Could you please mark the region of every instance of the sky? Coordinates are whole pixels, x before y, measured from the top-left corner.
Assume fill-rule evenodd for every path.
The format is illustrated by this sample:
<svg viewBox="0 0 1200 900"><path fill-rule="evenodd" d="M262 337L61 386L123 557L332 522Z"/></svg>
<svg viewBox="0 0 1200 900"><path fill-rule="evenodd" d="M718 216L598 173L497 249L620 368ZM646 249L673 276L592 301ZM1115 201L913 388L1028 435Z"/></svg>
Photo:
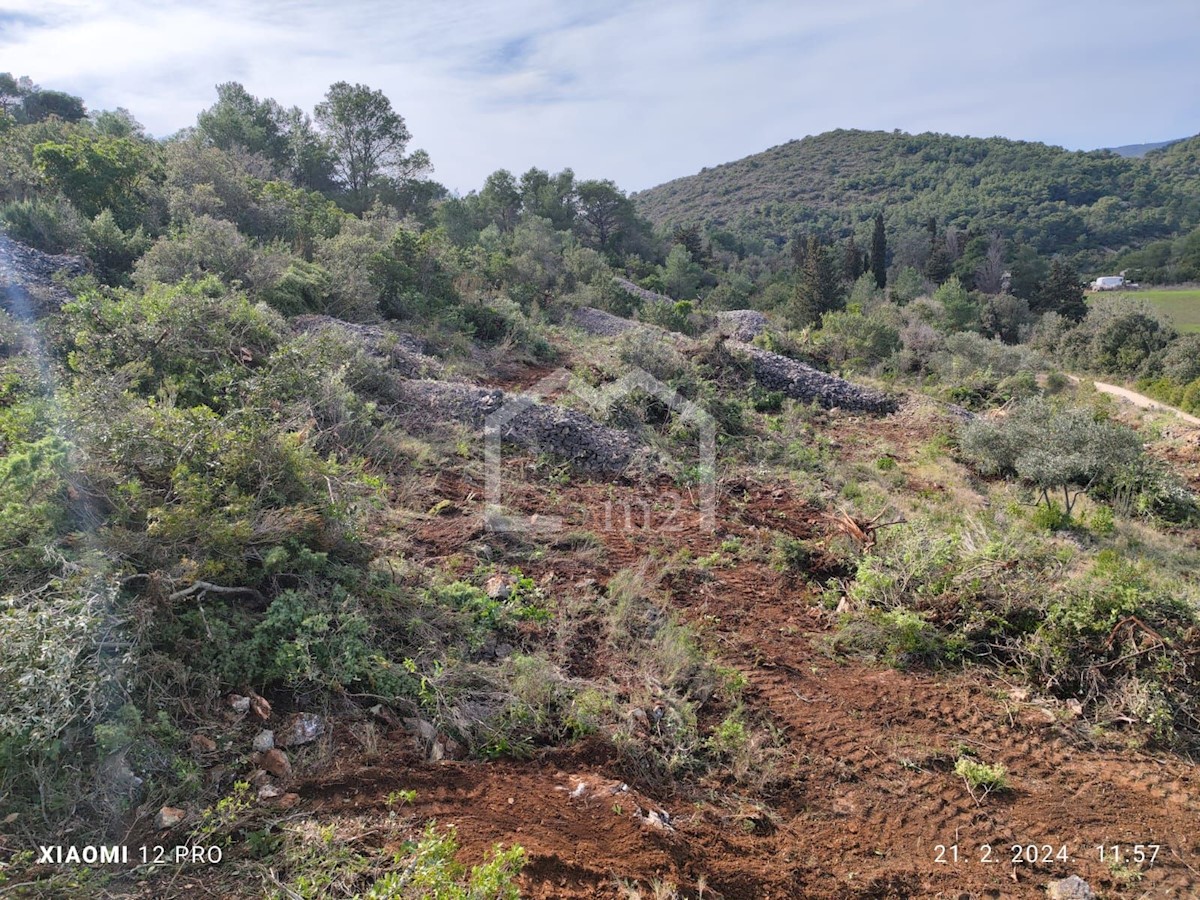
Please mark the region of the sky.
<svg viewBox="0 0 1200 900"><path fill-rule="evenodd" d="M90 110L126 107L158 137L195 123L196 114L216 101L215 84L238 80L253 94L311 110L335 81L366 84L387 94L414 136L410 147L429 151L437 180L464 194L497 169L572 168L581 178L611 178L628 191L638 190L798 138L840 127L1011 137L1085 149L1170 139L1200 133L1199 0L794 0L420 0L192 0L0 0L0 69L83 97Z"/></svg>

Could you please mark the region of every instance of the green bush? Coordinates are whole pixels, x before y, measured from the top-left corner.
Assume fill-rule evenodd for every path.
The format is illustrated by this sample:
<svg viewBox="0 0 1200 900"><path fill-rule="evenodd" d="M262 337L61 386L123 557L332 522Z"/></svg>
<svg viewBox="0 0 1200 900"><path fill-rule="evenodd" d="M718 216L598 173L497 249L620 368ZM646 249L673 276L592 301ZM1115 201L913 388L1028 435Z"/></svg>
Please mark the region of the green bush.
<svg viewBox="0 0 1200 900"><path fill-rule="evenodd" d="M1034 511L1032 518L1033 524L1039 528L1052 532L1064 530L1070 528L1072 524L1072 517L1055 501L1051 501L1043 505L1041 503Z"/></svg>
<svg viewBox="0 0 1200 900"><path fill-rule="evenodd" d="M917 666L929 667L957 660L961 654L962 640L949 638L920 614L903 608L895 608L887 610L870 609L862 613L848 616L830 640L830 646L835 652L868 655L896 668L905 669Z"/></svg>
<svg viewBox="0 0 1200 900"><path fill-rule="evenodd" d="M429 822L417 844L406 852L399 853L395 860L395 870L374 883L366 894L367 900L402 900L420 897L429 900L519 900L520 894L516 880L526 860L526 852L518 845L506 850L497 845L493 850L490 858L469 870L455 859L458 849L455 830L452 826L443 832L438 831L434 822Z"/></svg>

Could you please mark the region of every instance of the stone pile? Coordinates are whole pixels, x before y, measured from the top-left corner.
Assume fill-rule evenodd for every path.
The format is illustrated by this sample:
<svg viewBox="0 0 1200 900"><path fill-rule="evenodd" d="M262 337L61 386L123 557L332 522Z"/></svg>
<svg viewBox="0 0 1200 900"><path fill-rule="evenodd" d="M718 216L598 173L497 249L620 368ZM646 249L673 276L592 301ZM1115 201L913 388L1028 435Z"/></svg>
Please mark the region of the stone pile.
<svg viewBox="0 0 1200 900"><path fill-rule="evenodd" d="M615 336L635 330L643 326L628 319L622 318L592 307L583 307L576 310L573 315L573 323L586 333L596 336Z"/></svg>
<svg viewBox="0 0 1200 900"><path fill-rule="evenodd" d="M823 407L883 414L895 412L898 406L895 398L882 392L857 385L784 356L770 352L746 343L731 340L726 343L730 348L747 354L752 360L755 380L767 390L778 391L794 399L819 402Z"/></svg>
<svg viewBox="0 0 1200 900"><path fill-rule="evenodd" d="M528 397L467 385L424 380L408 380L395 385L399 397L398 412L410 426L435 427L449 419L479 430L496 427L503 442L538 452L547 452L564 459L581 471L602 474L615 474L624 470L634 458L639 446L628 433L601 425L581 412L543 403Z"/></svg>
<svg viewBox="0 0 1200 900"><path fill-rule="evenodd" d="M757 310L742 309L721 312L717 313L718 327L721 333L735 341L748 343L768 329L769 321L765 315Z"/></svg>
<svg viewBox="0 0 1200 900"><path fill-rule="evenodd" d="M17 318L29 319L55 312L72 295L53 281L55 273L62 271L70 278L84 274L89 270L86 261L75 256L47 254L17 242L0 233L0 305Z"/></svg>
<svg viewBox="0 0 1200 900"><path fill-rule="evenodd" d="M333 332L353 341L361 343L372 354L386 358L390 368L403 377L427 378L440 376L443 370L440 361L428 354L428 347L418 338L409 334L390 331L378 325L358 324L324 315L309 314L295 317L291 321L292 329L298 333L308 333Z"/></svg>
<svg viewBox="0 0 1200 900"><path fill-rule="evenodd" d="M674 304L674 300L668 296L648 290L625 278L615 276L614 281L617 285L628 293L648 303L667 304Z"/></svg>

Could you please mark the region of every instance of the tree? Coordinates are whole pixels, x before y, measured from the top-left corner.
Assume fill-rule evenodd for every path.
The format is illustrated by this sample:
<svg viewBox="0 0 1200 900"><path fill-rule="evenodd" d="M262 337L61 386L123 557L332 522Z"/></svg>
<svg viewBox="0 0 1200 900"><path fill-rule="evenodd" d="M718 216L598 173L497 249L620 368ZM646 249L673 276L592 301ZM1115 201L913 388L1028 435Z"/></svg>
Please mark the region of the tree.
<svg viewBox="0 0 1200 900"><path fill-rule="evenodd" d="M387 177L403 179L414 177L430 168L428 156L422 150L405 157L404 152L411 137L402 116L395 112L385 94L361 84L351 85L343 80L331 86L324 100L315 107L315 119L330 140L337 175L349 194L351 207L360 214L370 205L376 180Z"/></svg>
<svg viewBox="0 0 1200 900"><path fill-rule="evenodd" d="M702 269L694 260L692 255L684 244L676 243L670 250L662 274L663 284L668 295L677 300L687 300L694 299L703 273Z"/></svg>
<svg viewBox="0 0 1200 900"><path fill-rule="evenodd" d="M584 236L592 240L596 248L604 252L611 249L617 235L631 224L634 218L634 211L632 203L612 180L590 180L579 182L577 189L580 217Z"/></svg>
<svg viewBox="0 0 1200 900"><path fill-rule="evenodd" d="M535 167L530 169L521 176L520 185L522 212L526 215L549 220L555 230L564 231L571 228L577 213L577 202L574 172L568 168L554 175Z"/></svg>
<svg viewBox="0 0 1200 900"><path fill-rule="evenodd" d="M889 293L890 299L900 305L905 305L925 293L925 284L924 280L916 269L910 266L906 266L897 274Z"/></svg>
<svg viewBox="0 0 1200 900"><path fill-rule="evenodd" d="M886 252L887 252L883 213L878 211L875 218L871 254L871 264L877 287L882 290L886 287L887 280L886 269Z"/></svg>
<svg viewBox="0 0 1200 900"><path fill-rule="evenodd" d="M145 203L145 190L159 177L157 148L142 141L124 137L115 138L76 131L63 141L48 141L37 145L33 152L34 166L88 218L93 218L105 209L111 209L122 227L131 227L136 224Z"/></svg>
<svg viewBox="0 0 1200 900"><path fill-rule="evenodd" d="M863 272L863 257L856 244L855 237L852 233L848 239L843 252L842 269L842 279L848 283L853 284Z"/></svg>
<svg viewBox="0 0 1200 900"><path fill-rule="evenodd" d="M1074 267L1060 258L1055 258L1051 263L1049 272L1040 289L1034 307L1035 312L1053 311L1073 321L1081 321L1087 312L1083 283Z"/></svg>
<svg viewBox="0 0 1200 900"><path fill-rule="evenodd" d="M794 324L801 327L815 323L825 313L838 308L841 298L841 286L827 247L814 235L809 234L802 242L798 240L792 254L798 260L795 289L788 305L788 315Z"/></svg>
<svg viewBox="0 0 1200 900"><path fill-rule="evenodd" d="M986 294L1000 294L1004 286L1005 264L1005 246L1003 237L994 232L988 237L986 251L974 270L974 283L976 288Z"/></svg>
<svg viewBox="0 0 1200 900"><path fill-rule="evenodd" d="M972 329L978 322L978 308L970 294L963 286L957 277L952 275L935 293L933 299L941 304L945 313L944 329L950 333Z"/></svg>
<svg viewBox="0 0 1200 900"><path fill-rule="evenodd" d="M1033 318L1027 300L1008 294L997 294L985 298L980 316L983 333L988 336L997 338L1005 343L1014 344L1019 342L1024 332L1032 323Z"/></svg>
<svg viewBox="0 0 1200 900"><path fill-rule="evenodd" d="M1055 409L1043 400L1031 400L1018 407L1005 419L996 421L979 419L965 426L960 434L960 446L984 475L1015 476L1039 489L1041 501L1049 505L1051 491L1062 491L1065 511L1069 516L1080 493L1132 463L1142 454L1142 443L1137 433L1121 425L1098 420L1090 410L1082 408Z"/></svg>
<svg viewBox="0 0 1200 900"><path fill-rule="evenodd" d="M515 178L509 170L501 169L489 175L479 195L479 203L487 221L496 225L501 232L508 233L515 228L521 212L522 198Z"/></svg>
<svg viewBox="0 0 1200 900"><path fill-rule="evenodd" d="M59 91L47 91L35 89L24 97L23 105L24 119L28 122L40 122L53 115L67 122L77 122L87 118L87 113L81 98Z"/></svg>
<svg viewBox="0 0 1200 900"><path fill-rule="evenodd" d="M239 147L274 161L281 162L287 158L287 138L283 124L284 112L275 100L260 100L249 93L239 82L228 82L216 86L218 100L213 106L199 113L197 120L197 130L206 142L223 150Z"/></svg>

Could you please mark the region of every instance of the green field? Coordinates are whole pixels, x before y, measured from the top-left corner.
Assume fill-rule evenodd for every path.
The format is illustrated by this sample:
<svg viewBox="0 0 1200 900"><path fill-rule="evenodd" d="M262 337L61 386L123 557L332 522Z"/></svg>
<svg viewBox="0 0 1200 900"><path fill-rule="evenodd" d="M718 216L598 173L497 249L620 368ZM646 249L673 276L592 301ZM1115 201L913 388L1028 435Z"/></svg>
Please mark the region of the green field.
<svg viewBox="0 0 1200 900"><path fill-rule="evenodd" d="M1180 332L1200 332L1200 289L1164 289L1160 290L1140 290L1131 293L1131 296L1147 299L1161 311L1169 316Z"/></svg>

